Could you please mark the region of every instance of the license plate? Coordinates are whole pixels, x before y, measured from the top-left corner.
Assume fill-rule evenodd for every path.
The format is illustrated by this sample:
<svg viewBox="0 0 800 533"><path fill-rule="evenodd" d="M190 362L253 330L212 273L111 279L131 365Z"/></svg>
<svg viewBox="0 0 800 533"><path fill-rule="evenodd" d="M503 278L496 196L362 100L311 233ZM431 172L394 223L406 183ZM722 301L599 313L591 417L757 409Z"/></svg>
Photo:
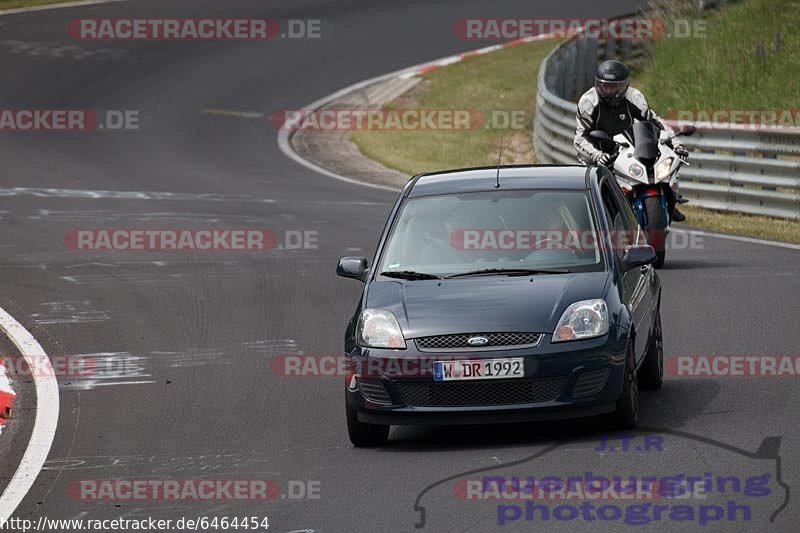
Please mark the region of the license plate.
<svg viewBox="0 0 800 533"><path fill-rule="evenodd" d="M435 361L434 366L434 381L476 380L495 379L518 378L524 377L524 358L513 358L485 359L442 361Z"/></svg>

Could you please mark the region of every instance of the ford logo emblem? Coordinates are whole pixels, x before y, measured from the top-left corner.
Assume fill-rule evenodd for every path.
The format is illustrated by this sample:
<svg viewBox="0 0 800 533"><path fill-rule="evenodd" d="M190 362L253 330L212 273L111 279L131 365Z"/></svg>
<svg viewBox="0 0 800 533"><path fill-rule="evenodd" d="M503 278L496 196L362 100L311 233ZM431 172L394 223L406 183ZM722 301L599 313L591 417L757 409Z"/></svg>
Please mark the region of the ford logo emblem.
<svg viewBox="0 0 800 533"><path fill-rule="evenodd" d="M468 339L467 343L471 346L484 346L488 344L490 340L486 337L482 336L476 336Z"/></svg>

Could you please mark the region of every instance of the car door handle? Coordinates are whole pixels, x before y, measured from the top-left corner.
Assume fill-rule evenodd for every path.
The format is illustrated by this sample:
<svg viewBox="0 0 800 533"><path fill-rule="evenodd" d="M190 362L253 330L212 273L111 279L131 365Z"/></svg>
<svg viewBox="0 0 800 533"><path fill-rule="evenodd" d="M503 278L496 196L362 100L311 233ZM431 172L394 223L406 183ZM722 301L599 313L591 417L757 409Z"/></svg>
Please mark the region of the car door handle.
<svg viewBox="0 0 800 533"><path fill-rule="evenodd" d="M642 274L646 274L649 272L650 266L651 265L644 265L640 267L640 271Z"/></svg>

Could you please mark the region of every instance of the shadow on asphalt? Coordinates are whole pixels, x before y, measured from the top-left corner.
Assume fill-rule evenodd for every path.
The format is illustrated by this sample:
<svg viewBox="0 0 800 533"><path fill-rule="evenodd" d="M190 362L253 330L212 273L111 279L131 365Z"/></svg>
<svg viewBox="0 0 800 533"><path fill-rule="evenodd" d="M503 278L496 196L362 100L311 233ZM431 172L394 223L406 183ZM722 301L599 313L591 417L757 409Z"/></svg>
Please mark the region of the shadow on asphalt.
<svg viewBox="0 0 800 533"><path fill-rule="evenodd" d="M608 428L601 417L552 422L541 422L463 426L396 426L392 428L389 444L378 449L389 452L448 451L467 449L516 447L527 445L539 445L559 440L581 441L596 441L599 433L608 434ZM681 429L689 420L704 414L705 407L710 404L721 387L712 380L701 380L683 381L667 379L661 391L642 391L640 405L640 426L661 427L669 429Z"/></svg>

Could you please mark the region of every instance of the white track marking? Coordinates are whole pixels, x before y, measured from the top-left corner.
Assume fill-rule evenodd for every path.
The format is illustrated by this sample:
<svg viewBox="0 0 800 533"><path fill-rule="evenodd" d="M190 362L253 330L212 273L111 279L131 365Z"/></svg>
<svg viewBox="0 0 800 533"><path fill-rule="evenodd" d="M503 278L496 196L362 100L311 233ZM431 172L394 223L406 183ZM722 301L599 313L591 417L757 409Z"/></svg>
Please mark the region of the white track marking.
<svg viewBox="0 0 800 533"><path fill-rule="evenodd" d="M112 3L126 1L128 0L81 0L83 1L55 3L36 6L0 10L0 16L42 11L49 10L85 6L99 4Z"/></svg>
<svg viewBox="0 0 800 533"><path fill-rule="evenodd" d="M680 233L692 234L704 237L708 237L747 243L790 249L795 250L800 250L800 245L791 243L770 240L736 235L725 234L695 230L687 230L672 228L672 231Z"/></svg>
<svg viewBox="0 0 800 533"><path fill-rule="evenodd" d="M56 432L59 412L59 394L57 381L53 373L42 375L34 372L33 377L36 396L36 411L34 425L27 448L17 469L0 498L0 523L7 521L33 485L47 458ZM15 345L31 368L38 366L35 358L46 357L44 350L38 342L23 326L4 310L0 307L0 328Z"/></svg>

